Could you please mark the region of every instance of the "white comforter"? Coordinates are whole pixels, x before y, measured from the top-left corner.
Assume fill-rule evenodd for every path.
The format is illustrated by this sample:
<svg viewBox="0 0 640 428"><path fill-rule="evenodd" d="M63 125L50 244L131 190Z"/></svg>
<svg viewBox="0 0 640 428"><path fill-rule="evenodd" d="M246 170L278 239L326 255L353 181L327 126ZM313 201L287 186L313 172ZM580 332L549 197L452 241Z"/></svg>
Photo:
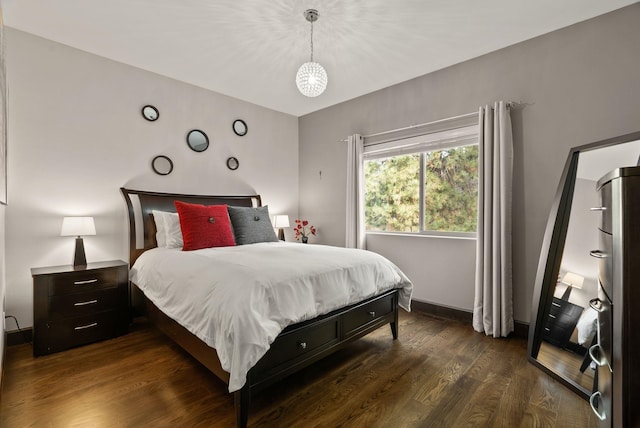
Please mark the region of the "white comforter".
<svg viewBox="0 0 640 428"><path fill-rule="evenodd" d="M177 249L155 248L142 254L131 269L130 278L156 306L210 346L216 349L223 369L230 373L229 391L233 392L244 385L247 373L267 351L277 336L286 326L324 314L393 288L399 288L399 305L409 312L413 285L404 274L389 260L373 252L327 246L277 242L215 248L184 252Z"/></svg>

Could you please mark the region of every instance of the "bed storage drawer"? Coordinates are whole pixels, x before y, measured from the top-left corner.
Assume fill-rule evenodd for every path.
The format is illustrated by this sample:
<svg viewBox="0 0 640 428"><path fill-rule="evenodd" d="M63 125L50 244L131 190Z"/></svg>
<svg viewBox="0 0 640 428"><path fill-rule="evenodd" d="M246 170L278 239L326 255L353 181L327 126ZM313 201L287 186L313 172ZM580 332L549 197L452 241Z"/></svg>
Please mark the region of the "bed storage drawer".
<svg viewBox="0 0 640 428"><path fill-rule="evenodd" d="M259 371L266 370L277 367L283 364L299 358L304 358L305 355L311 355L339 341L339 317L332 317L319 324L294 329L286 333L279 335L271 345L269 352L258 362L257 366Z"/></svg>
<svg viewBox="0 0 640 428"><path fill-rule="evenodd" d="M394 313L395 295L385 295L379 298L356 307L348 313L344 315L343 327L345 336L349 336L357 333L370 324L384 319L389 315Z"/></svg>

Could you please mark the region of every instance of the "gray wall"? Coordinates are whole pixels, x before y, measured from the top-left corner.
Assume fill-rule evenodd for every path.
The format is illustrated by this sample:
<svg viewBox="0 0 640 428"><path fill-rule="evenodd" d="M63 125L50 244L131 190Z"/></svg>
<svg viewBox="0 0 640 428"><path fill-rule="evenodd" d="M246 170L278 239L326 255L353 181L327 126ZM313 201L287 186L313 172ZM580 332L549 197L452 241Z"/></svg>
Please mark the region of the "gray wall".
<svg viewBox="0 0 640 428"><path fill-rule="evenodd" d="M2 380L4 357L5 337L4 332L6 331L5 322L6 289L5 270L5 206L0 204L0 310L2 317L0 324L2 328L0 332L0 385L2 384ZM4 30L5 31L2 5L0 3L0 42L3 46L5 42ZM6 77L4 73L0 73L0 78L4 80L0 83L0 87L6 88ZM2 52L3 57L0 60L3 64L5 63L4 52ZM0 125L0 130L6 127L6 123ZM7 94L0 94L1 98ZM0 118L2 122L5 118ZM6 174L6 171L1 172Z"/></svg>
<svg viewBox="0 0 640 428"><path fill-rule="evenodd" d="M640 32L640 3L409 81L355 99L300 118L300 213L320 227L319 241L337 245L344 245L345 206L346 148L340 140L353 133L369 134L478 111L478 106L498 100L522 102L523 106L512 112L515 157L514 162L513 242L514 308L516 320L529 322L533 287L545 225L567 154L571 147L640 130L640 85L638 81ZM407 269L416 286L416 297L422 300L470 310L473 286L459 281L473 282L473 276L460 271L473 270L474 256L469 256L468 241L459 241L459 252L448 246L446 261L440 257L441 239L422 238L408 246L398 245L396 237L390 237L387 242L376 242L376 249ZM442 279L443 271L455 276L454 280Z"/></svg>
<svg viewBox="0 0 640 428"><path fill-rule="evenodd" d="M6 209L6 312L17 317L23 327L32 326L32 283L30 267L71 264L75 238L59 236L63 215L94 215L97 235L84 238L88 262L115 259L128 260L128 228L125 218L125 203L118 189L123 186L137 189L214 194L261 194L273 214L285 213L295 217L298 207L298 121L296 117L277 112L109 60L16 30L6 29L9 96L9 203ZM192 152L185 143L186 132L195 128L203 129L210 138L210 149L201 153ZM150 162L158 153L167 155L174 160L174 172L168 176L158 176L151 171ZM145 103L159 107L160 119L154 122L144 121L139 110ZM244 138L234 135L231 125L239 117L248 123L248 133ZM239 170L229 171L224 163L228 156L236 156L240 162Z"/></svg>

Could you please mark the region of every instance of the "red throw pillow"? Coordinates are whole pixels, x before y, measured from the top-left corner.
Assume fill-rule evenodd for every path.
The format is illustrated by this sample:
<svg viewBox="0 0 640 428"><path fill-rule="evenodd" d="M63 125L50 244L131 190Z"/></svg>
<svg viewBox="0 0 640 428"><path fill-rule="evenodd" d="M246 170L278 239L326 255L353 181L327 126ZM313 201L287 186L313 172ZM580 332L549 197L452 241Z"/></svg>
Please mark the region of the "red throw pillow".
<svg viewBox="0 0 640 428"><path fill-rule="evenodd" d="M183 251L187 251L213 247L232 246L236 246L227 209L227 205L217 205L209 206L185 203L180 201L173 201L177 210L184 242Z"/></svg>

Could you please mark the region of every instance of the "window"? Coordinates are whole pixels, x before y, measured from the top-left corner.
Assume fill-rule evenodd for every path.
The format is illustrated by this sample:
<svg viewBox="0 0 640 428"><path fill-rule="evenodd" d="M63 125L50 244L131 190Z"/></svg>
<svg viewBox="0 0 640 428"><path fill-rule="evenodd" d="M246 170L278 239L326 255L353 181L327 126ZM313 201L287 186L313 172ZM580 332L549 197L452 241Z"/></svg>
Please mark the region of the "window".
<svg viewBox="0 0 640 428"><path fill-rule="evenodd" d="M364 146L365 203L365 222L367 231L411 233L451 233L458 234L475 233L477 224L478 166L477 125L418 137Z"/></svg>
<svg viewBox="0 0 640 428"><path fill-rule="evenodd" d="M365 221L366 231L420 232L420 223L419 203L420 197L420 154L412 154L365 161Z"/></svg>

